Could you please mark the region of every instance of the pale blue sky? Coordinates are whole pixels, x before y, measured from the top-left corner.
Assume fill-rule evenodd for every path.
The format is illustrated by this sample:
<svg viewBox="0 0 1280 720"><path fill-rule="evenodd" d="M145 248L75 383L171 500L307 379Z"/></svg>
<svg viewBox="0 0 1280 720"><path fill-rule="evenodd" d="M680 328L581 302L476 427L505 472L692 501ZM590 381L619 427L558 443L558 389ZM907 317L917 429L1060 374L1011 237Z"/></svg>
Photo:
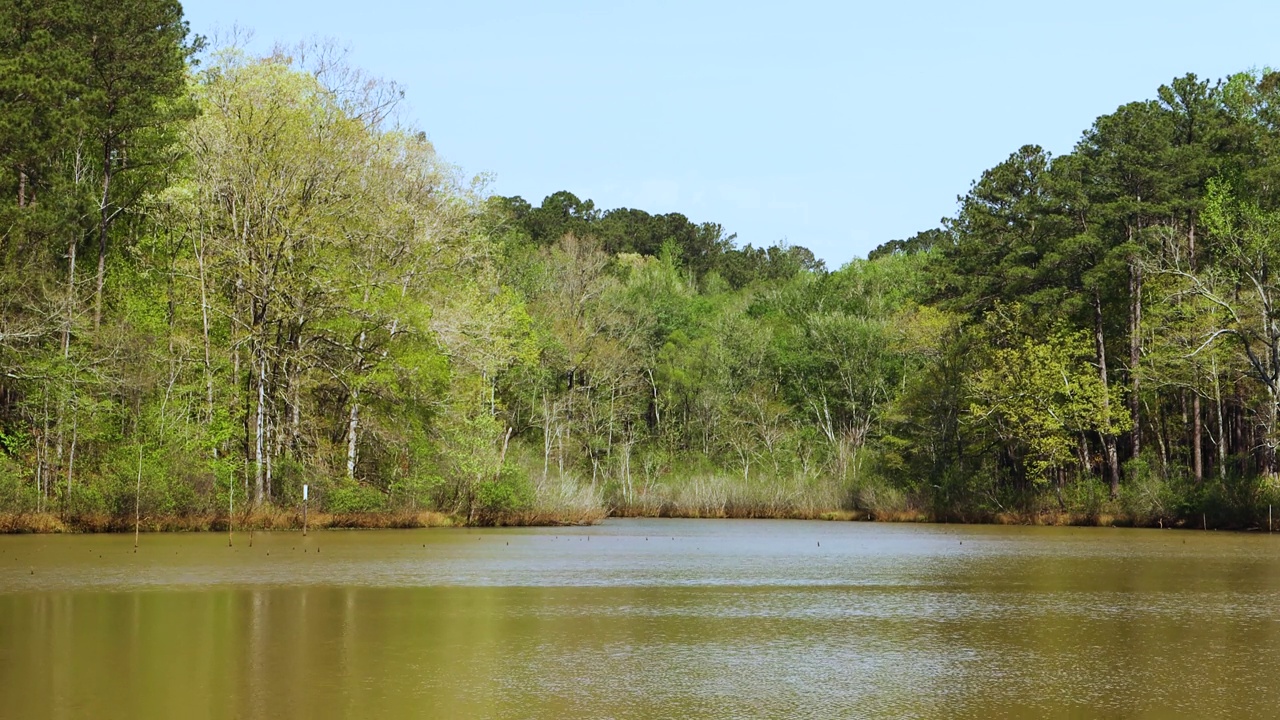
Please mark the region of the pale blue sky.
<svg viewBox="0 0 1280 720"><path fill-rule="evenodd" d="M407 118L426 131L442 155L471 174L492 173L491 192L523 196L535 205L556 189L569 190L606 208L625 206L723 223L744 244L767 245L783 239L810 248L834 268L886 241L935 226L978 175L1024 143L1037 143L1056 153L1068 152L1090 122L1125 102L1152 97L1159 85L1188 72L1214 79L1252 67L1280 64L1280 2L1253 0L1133 2L1116 1L939 3L715 2L396 2L380 0L185 0L184 6L194 31L207 35L236 23L254 29L257 48L318 36L333 38L350 47L353 63L407 88Z"/></svg>

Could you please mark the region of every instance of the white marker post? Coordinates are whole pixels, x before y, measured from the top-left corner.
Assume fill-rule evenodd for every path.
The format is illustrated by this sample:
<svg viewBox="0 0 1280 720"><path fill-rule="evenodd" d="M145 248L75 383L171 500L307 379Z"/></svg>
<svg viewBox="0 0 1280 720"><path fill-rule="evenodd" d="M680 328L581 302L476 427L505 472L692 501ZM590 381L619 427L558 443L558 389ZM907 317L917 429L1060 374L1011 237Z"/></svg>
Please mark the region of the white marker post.
<svg viewBox="0 0 1280 720"><path fill-rule="evenodd" d="M309 486L305 483L303 486L303 498L304 502L303 511L304 526L303 530L304 538L307 534L307 514L308 492Z"/></svg>

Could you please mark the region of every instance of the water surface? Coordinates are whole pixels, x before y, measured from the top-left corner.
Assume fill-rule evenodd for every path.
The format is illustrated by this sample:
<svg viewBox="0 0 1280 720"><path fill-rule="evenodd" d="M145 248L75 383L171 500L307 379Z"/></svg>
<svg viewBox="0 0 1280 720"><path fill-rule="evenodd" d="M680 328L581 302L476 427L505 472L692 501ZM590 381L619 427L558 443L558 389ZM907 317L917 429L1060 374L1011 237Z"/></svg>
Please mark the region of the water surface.
<svg viewBox="0 0 1280 720"><path fill-rule="evenodd" d="M829 522L616 520L591 528L282 533L237 536L234 548L219 534L145 535L136 554L131 536L0 536L0 718L336 718L369 717L482 718L812 718L1273 717L1280 702L1280 538L1263 535L1144 530L893 525Z"/></svg>

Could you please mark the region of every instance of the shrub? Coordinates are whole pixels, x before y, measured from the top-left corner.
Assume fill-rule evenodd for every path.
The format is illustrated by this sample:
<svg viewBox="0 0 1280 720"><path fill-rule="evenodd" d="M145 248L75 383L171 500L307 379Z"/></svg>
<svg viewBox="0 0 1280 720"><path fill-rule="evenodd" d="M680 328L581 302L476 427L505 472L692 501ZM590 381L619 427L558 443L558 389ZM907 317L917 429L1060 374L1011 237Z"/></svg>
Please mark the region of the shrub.
<svg viewBox="0 0 1280 720"><path fill-rule="evenodd" d="M1124 482L1121 487L1120 504L1124 512L1135 525L1152 525L1170 520L1177 514L1180 503L1175 489L1155 472L1145 458L1134 458L1124 465Z"/></svg>
<svg viewBox="0 0 1280 720"><path fill-rule="evenodd" d="M478 482L475 487L473 515L484 518L494 518L505 514L516 513L527 509L532 506L534 498L534 489L527 473L521 468L508 462L496 479Z"/></svg>
<svg viewBox="0 0 1280 720"><path fill-rule="evenodd" d="M326 491L324 503L325 509L334 514L345 514L367 512L375 512L384 509L386 499L383 493L377 489L370 486L354 482L344 482Z"/></svg>
<svg viewBox="0 0 1280 720"><path fill-rule="evenodd" d="M33 480L29 481L18 464L0 452L0 507L19 513L33 511L36 507L37 494Z"/></svg>

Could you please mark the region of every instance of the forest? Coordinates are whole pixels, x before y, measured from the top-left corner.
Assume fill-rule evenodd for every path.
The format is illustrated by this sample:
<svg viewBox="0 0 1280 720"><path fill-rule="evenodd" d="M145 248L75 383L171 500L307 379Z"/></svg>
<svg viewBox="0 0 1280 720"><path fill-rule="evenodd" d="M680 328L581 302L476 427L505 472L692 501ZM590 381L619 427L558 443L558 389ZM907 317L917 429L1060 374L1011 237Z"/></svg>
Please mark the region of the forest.
<svg viewBox="0 0 1280 720"><path fill-rule="evenodd" d="M1215 81L1188 74L1098 118L1067 155L1023 145L985 171L959 198L954 216L833 270L799 245L744 246L721 224L628 208L602 209L566 190L540 201L498 195L436 154L425 133L400 117L401 87L354 68L334 46L316 42L257 56L233 42L214 46L192 33L176 0L0 0L0 528L93 529L295 524L306 483L312 512L332 523L579 523L611 515L836 518L1262 527L1280 498L1276 461L1280 395L1280 73L1253 69Z"/></svg>

